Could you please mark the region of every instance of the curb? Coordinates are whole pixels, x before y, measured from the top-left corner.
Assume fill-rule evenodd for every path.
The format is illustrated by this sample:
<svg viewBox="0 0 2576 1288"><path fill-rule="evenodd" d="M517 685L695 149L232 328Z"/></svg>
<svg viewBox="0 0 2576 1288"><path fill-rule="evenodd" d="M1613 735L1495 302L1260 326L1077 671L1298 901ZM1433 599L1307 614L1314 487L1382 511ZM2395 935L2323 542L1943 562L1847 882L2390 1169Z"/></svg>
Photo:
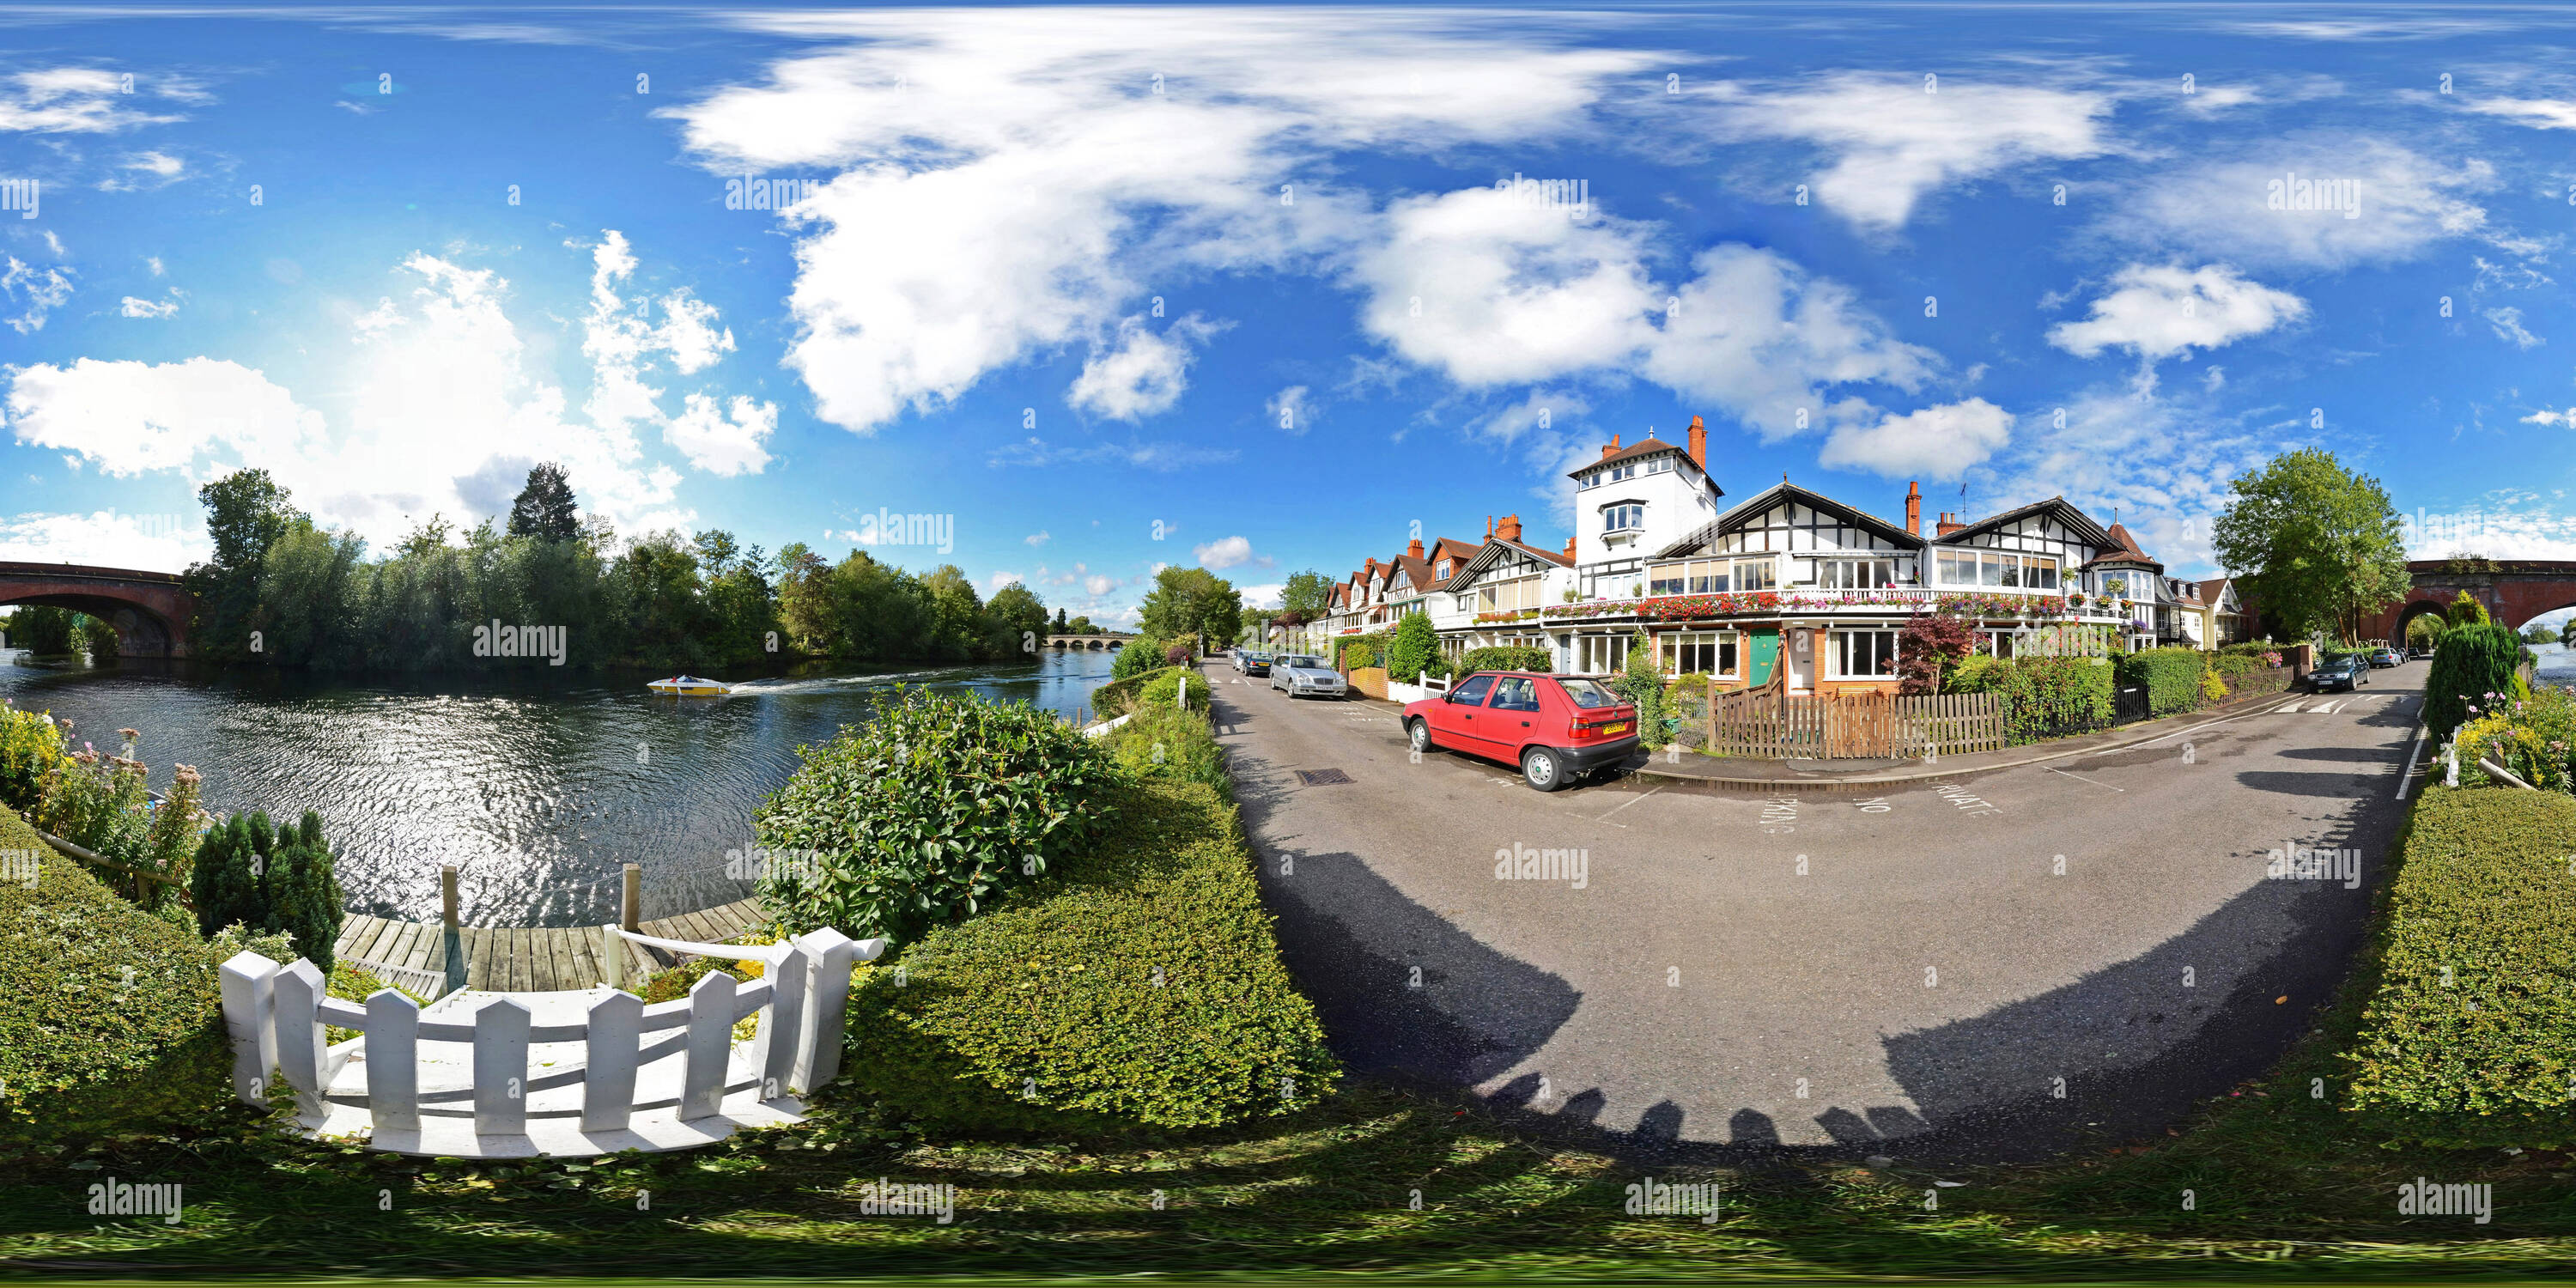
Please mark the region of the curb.
<svg viewBox="0 0 2576 1288"><path fill-rule="evenodd" d="M2150 721L2136 736L2105 744L2063 749L2004 762L1956 768L1926 768L1845 775L1790 778L1744 778L1666 773L1647 765L1631 771L1633 777L1669 788L1695 786L1717 791L1820 792L1966 777L2140 745L2248 714L2260 714L2295 701L2306 701L2316 694L2285 693L2252 700L2239 707L2220 707L2193 715L2215 717L2187 725L2158 729L2163 721Z"/></svg>

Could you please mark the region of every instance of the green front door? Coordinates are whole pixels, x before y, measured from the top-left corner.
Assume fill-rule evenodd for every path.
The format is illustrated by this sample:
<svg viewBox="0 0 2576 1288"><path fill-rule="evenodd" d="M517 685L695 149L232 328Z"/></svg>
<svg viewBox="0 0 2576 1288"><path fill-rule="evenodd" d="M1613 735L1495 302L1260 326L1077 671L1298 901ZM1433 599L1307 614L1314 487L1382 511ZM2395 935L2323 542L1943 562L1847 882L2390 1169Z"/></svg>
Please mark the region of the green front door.
<svg viewBox="0 0 2576 1288"><path fill-rule="evenodd" d="M1780 634L1776 631L1754 633L1749 636L1750 656L1747 674L1749 686L1758 687L1770 682L1779 659Z"/></svg>

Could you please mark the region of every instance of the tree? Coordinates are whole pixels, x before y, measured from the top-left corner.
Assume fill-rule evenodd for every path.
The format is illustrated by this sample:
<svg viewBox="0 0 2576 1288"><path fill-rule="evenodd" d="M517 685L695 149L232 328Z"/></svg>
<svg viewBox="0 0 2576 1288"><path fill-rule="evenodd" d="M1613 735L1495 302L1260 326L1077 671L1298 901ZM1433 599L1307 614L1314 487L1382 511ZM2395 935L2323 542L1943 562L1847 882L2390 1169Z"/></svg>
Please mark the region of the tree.
<svg viewBox="0 0 2576 1288"><path fill-rule="evenodd" d="M1293 615L1297 623L1314 622L1324 616L1328 605L1332 582L1320 573L1310 570L1291 574L1283 590L1283 613Z"/></svg>
<svg viewBox="0 0 2576 1288"><path fill-rule="evenodd" d="M1946 673L1975 651L1980 636L1972 623L1961 617L1944 613L1920 613L1911 618L1899 633L1898 654L1899 693L1910 695L1940 694Z"/></svg>
<svg viewBox="0 0 2576 1288"><path fill-rule="evenodd" d="M927 594L929 613L929 643L937 661L969 661L983 654L985 645L982 601L971 580L954 564L940 566L920 579L920 588Z"/></svg>
<svg viewBox="0 0 2576 1288"><path fill-rule="evenodd" d="M1087 635L1100 633L1087 616L1075 616L1066 627L1066 633L1072 634Z"/></svg>
<svg viewBox="0 0 2576 1288"><path fill-rule="evenodd" d="M2355 639L2367 613L2403 599L2411 581L2398 517L2377 480L2347 472L2330 452L2309 448L2277 456L2259 471L2250 471L2233 481L2234 496L2213 527L2213 546L2221 563L2240 577L2254 598L2296 635L2331 630L2347 644Z"/></svg>
<svg viewBox="0 0 2576 1288"><path fill-rule="evenodd" d="M1279 610L1254 608L1246 608L1242 610L1240 627L1236 638L1239 643L1257 646L1266 644L1268 632L1274 620L1279 614Z"/></svg>
<svg viewBox="0 0 2576 1288"><path fill-rule="evenodd" d="M1069 633L1067 614L1063 607L1059 607L1055 613L1053 621L1053 632L1059 635Z"/></svg>
<svg viewBox="0 0 2576 1288"><path fill-rule="evenodd" d="M2522 648L2513 631L2491 623L2458 625L2446 632L2427 673L2422 711L2425 722L2437 741L2447 741L2458 726L2497 702L2521 696L2517 669Z"/></svg>
<svg viewBox="0 0 2576 1288"><path fill-rule="evenodd" d="M2437 647L2445 630L2445 621L2439 614L2426 613L2410 618L2405 633L2405 645L2410 649L2419 649L2431 650Z"/></svg>
<svg viewBox="0 0 2576 1288"><path fill-rule="evenodd" d="M191 566L184 575L185 586L195 596L199 608L191 627L193 650L199 658L216 661L241 661L253 655L251 634L259 604L262 578L270 548L296 526L310 521L290 504L289 490L279 487L263 469L241 469L201 486L197 495L207 511L207 531L214 548L213 560Z"/></svg>
<svg viewBox="0 0 2576 1288"><path fill-rule="evenodd" d="M2535 622L2526 626L2521 635L2522 640L2529 644L2545 644L2553 642L2558 639L2560 633L2543 624Z"/></svg>
<svg viewBox="0 0 2576 1288"><path fill-rule="evenodd" d="M1035 661L1049 627L1046 609L1037 595L1025 586L1015 583L998 589L985 607L988 646L995 661Z"/></svg>
<svg viewBox="0 0 2576 1288"><path fill-rule="evenodd" d="M1425 673L1443 670L1438 638L1429 617L1420 611L1409 612L1398 622L1389 651L1389 678L1400 682L1412 683Z"/></svg>
<svg viewBox="0 0 2576 1288"><path fill-rule="evenodd" d="M2576 616L2571 616L2561 627L2559 638L2560 646L2576 651Z"/></svg>
<svg viewBox="0 0 2576 1288"><path fill-rule="evenodd" d="M2485 606L2466 590L2461 590L2446 610L2449 624L2453 626L2489 624L2491 620Z"/></svg>
<svg viewBox="0 0 2576 1288"><path fill-rule="evenodd" d="M568 541L582 535L581 522L565 472L559 465L548 461L530 469L525 486L514 501L507 529L509 535L531 537L552 541Z"/></svg>
<svg viewBox="0 0 2576 1288"><path fill-rule="evenodd" d="M1162 638L1188 637L1210 649L1230 644L1241 630L1241 594L1228 582L1201 568L1166 567L1157 574L1155 587L1146 596L1141 607L1141 633Z"/></svg>

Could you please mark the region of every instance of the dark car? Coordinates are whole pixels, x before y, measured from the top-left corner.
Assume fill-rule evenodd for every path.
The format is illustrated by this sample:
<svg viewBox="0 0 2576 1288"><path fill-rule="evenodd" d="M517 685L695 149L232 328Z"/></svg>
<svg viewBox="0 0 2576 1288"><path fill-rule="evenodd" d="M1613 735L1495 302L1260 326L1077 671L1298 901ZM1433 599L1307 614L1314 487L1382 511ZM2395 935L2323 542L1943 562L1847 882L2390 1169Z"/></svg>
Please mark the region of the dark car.
<svg viewBox="0 0 2576 1288"><path fill-rule="evenodd" d="M1407 704L1402 717L1412 749L1418 753L1444 748L1515 764L1531 788L1552 792L1589 773L1616 767L1640 746L1637 710L1595 679L1526 672L1479 672L1457 682L1447 694Z"/></svg>
<svg viewBox="0 0 2576 1288"><path fill-rule="evenodd" d="M1270 672L1272 657L1270 653L1262 651L1240 651L1237 656L1236 668L1246 675L1267 676Z"/></svg>
<svg viewBox="0 0 2576 1288"><path fill-rule="evenodd" d="M2308 677L2310 691L2320 693L2335 691L2351 691L2368 682L2368 665L2363 655L2355 653L2328 659L2311 672Z"/></svg>

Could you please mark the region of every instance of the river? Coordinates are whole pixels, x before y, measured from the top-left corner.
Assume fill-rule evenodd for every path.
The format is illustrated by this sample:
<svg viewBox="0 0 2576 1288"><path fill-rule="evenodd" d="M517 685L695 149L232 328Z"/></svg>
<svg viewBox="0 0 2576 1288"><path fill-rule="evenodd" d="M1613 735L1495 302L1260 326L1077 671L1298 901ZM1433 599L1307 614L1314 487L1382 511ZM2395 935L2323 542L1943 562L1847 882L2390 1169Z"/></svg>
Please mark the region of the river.
<svg viewBox="0 0 2576 1288"><path fill-rule="evenodd" d="M751 888L723 874L727 851L751 846L753 814L797 767L796 747L828 740L843 725L863 723L897 682L1075 713L1109 676L1113 652L1048 650L1037 664L898 670L807 668L784 678L743 681L733 697L678 700L647 695L643 675L429 676L354 680L261 672L213 674L182 665L128 661L100 669L0 656L0 696L75 722L74 738L112 751L119 727L136 727L154 788L167 789L175 762L201 771L207 807L220 812L258 808L291 819L309 807L322 812L351 910L388 918L436 919L440 865L459 866L461 914L471 924L581 925L616 919L622 864L641 864L647 919L732 901Z"/></svg>

